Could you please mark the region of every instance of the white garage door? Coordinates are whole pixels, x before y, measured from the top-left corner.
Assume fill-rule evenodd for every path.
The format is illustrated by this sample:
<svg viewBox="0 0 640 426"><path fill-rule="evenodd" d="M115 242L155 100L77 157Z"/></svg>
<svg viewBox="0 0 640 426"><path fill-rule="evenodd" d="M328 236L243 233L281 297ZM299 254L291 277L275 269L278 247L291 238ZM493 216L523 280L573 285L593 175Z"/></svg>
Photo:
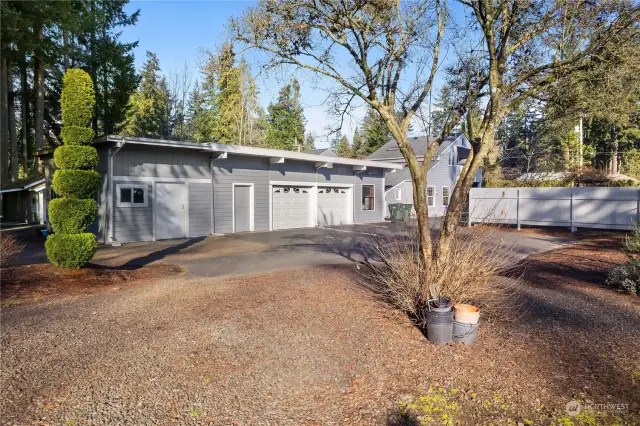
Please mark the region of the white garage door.
<svg viewBox="0 0 640 426"><path fill-rule="evenodd" d="M272 188L272 222L274 230L294 228L309 227L309 198L311 188L295 187L278 186Z"/></svg>
<svg viewBox="0 0 640 426"><path fill-rule="evenodd" d="M320 187L318 190L318 213L317 218L319 226L337 225L350 223L351 212L349 210L349 190L345 188L326 188Z"/></svg>

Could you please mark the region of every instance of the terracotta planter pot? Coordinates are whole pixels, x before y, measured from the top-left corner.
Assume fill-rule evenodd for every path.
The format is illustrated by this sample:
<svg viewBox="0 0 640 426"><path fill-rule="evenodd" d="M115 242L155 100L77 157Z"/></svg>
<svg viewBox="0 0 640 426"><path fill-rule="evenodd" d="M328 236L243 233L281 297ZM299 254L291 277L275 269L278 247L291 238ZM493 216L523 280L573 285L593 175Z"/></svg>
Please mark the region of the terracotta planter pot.
<svg viewBox="0 0 640 426"><path fill-rule="evenodd" d="M472 305L462 304L457 304L453 307L455 312L454 317L455 321L466 324L477 324L479 320L480 314L480 308Z"/></svg>

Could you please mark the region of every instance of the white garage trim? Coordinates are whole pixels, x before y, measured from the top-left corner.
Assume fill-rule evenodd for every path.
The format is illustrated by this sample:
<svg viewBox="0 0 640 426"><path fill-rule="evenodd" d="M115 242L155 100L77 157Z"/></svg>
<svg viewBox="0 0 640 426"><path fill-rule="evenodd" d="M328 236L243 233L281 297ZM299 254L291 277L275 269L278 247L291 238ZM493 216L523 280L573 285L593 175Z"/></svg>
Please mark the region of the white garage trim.
<svg viewBox="0 0 640 426"><path fill-rule="evenodd" d="M231 216L232 220L232 232L236 233L235 232L235 187L238 186L250 187L250 232L254 232L254 222L255 224L254 216L255 206L254 183L247 183L235 182L232 184L231 197L232 197L231 202L232 212Z"/></svg>

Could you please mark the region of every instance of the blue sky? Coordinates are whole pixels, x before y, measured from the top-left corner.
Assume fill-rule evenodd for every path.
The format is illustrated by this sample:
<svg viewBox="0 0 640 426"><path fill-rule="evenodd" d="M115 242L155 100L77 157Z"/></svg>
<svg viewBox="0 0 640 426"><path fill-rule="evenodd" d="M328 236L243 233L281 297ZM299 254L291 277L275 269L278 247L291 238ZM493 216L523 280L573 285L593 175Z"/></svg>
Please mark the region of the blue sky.
<svg viewBox="0 0 640 426"><path fill-rule="evenodd" d="M249 1L132 1L126 6L129 14L139 8L141 12L137 25L123 29L122 40L128 42L138 40L139 44L135 52L136 60L136 68L140 69L145 59L145 52L149 50L157 54L164 74L170 71L181 71L186 62L195 78L197 76L204 50L213 49L224 39L225 30L229 17L241 15L244 10L254 3ZM322 79L315 78L307 73L300 73L296 76L301 81L302 91L302 100L307 121L306 129L317 136L316 146L321 147L326 146L327 125L335 125L338 119L327 113L324 103L328 89L331 83ZM271 100L276 100L279 89L293 75L291 70L284 70L267 76L263 74L259 75L257 81L260 92L260 102L265 108ZM354 130L364 113L364 108L359 108L343 125L342 132L351 138ZM260 53L246 53L245 58L252 67L255 76L260 71L259 67Z"/></svg>

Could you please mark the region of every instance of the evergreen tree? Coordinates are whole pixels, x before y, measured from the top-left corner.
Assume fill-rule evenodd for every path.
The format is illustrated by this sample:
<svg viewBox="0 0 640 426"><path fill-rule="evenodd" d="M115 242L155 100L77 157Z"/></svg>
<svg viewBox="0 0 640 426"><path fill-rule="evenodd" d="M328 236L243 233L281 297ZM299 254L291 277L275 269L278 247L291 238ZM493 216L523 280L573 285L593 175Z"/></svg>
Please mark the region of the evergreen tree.
<svg viewBox="0 0 640 426"><path fill-rule="evenodd" d="M55 233L47 238L45 245L48 258L55 265L65 267L82 267L90 261L95 251L96 241L93 233L84 232L93 221L97 213L97 204L94 198L97 194L100 183L100 174L94 170L98 162L97 150L89 145L93 139L94 131L90 126L95 102L95 94L90 76L82 70L70 69L65 74L61 100L62 108L63 129L61 134L64 144L54 151L54 160L57 167L53 177L53 188L61 197L50 201L48 212L51 224Z"/></svg>
<svg viewBox="0 0 640 426"><path fill-rule="evenodd" d="M305 139L303 147L303 150L311 150L315 149L315 137L312 133L308 133Z"/></svg>
<svg viewBox="0 0 640 426"><path fill-rule="evenodd" d="M372 109L368 109L361 126L361 135L364 140L358 153L359 156L368 156L390 140L391 134L377 112Z"/></svg>
<svg viewBox="0 0 640 426"><path fill-rule="evenodd" d="M365 156L364 151L364 140L362 135L358 128L356 128L353 135L352 144L352 157L357 158L362 158Z"/></svg>
<svg viewBox="0 0 640 426"><path fill-rule="evenodd" d="M305 131L305 125L304 112L300 100L300 84L295 78L291 83L283 87L280 91L277 103L271 103L268 108L268 121L269 125L267 132L265 143L266 147L289 150L297 150L296 144L303 144Z"/></svg>
<svg viewBox="0 0 640 426"><path fill-rule="evenodd" d="M334 152L340 157L352 157L352 149L346 136L344 135L336 135L334 139L331 142L331 147Z"/></svg>
<svg viewBox="0 0 640 426"><path fill-rule="evenodd" d="M122 135L162 138L168 138L170 133L170 126L168 113L169 107L169 96L166 78L160 74L160 66L157 57L154 53L147 51L147 60L142 68L140 84L137 91L131 96L127 109L127 113L122 128Z"/></svg>

